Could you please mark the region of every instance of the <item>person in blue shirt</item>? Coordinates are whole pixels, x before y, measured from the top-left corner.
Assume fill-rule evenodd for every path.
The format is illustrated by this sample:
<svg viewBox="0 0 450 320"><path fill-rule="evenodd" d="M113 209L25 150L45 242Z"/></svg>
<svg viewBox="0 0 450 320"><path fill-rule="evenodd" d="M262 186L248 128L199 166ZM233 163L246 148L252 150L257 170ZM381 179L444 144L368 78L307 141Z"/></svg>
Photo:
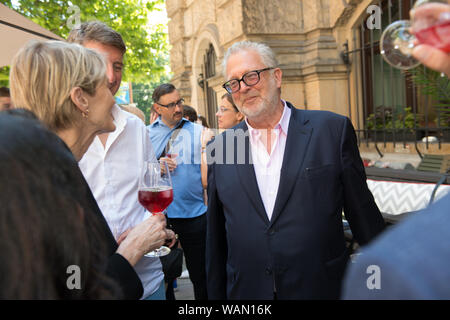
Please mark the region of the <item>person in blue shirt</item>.
<svg viewBox="0 0 450 320"><path fill-rule="evenodd" d="M202 138L203 126L193 123L183 117L183 100L173 84L162 84L155 89L152 96L154 102L153 107L160 117L147 127L157 158L167 162L171 172L174 195L173 201L167 209L168 222L178 236L185 255L187 269L194 288L194 295L196 300L207 300L205 259L206 225L206 207L203 196L203 191L201 163L202 153L205 149L206 143Z"/></svg>

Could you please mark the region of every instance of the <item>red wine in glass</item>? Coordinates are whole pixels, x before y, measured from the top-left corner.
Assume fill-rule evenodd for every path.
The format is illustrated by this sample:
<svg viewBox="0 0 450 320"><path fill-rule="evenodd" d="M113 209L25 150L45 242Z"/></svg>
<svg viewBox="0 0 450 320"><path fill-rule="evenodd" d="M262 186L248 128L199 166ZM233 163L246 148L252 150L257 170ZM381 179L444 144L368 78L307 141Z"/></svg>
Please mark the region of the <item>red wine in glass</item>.
<svg viewBox="0 0 450 320"><path fill-rule="evenodd" d="M414 34L420 43L429 45L441 50L447 53L450 53L450 20L446 20L431 26L427 28L422 29L414 33Z"/></svg>
<svg viewBox="0 0 450 320"><path fill-rule="evenodd" d="M148 211L154 214L163 212L170 204L173 200L173 191L172 187L168 186L161 186L157 187L149 187L138 190L138 199L141 205L145 207Z"/></svg>
<svg viewBox="0 0 450 320"><path fill-rule="evenodd" d="M400 69L407 70L418 66L421 63L413 57L412 53L416 45L421 44L427 44L432 46L445 52L450 52L450 14L446 0L417 0L414 5L413 9L422 8L421 12L416 11L410 20L401 20L393 22L384 30L380 39L380 52L384 60L393 67Z"/></svg>
<svg viewBox="0 0 450 320"><path fill-rule="evenodd" d="M170 205L173 200L173 192L170 174L167 163L162 160L160 161L144 162L142 169L142 174L139 181L138 198L139 203L150 212L153 214L163 213L166 208ZM152 251L146 254L147 257L160 257L170 253L170 248L163 246L158 249ZM160 170L162 166L164 170Z"/></svg>

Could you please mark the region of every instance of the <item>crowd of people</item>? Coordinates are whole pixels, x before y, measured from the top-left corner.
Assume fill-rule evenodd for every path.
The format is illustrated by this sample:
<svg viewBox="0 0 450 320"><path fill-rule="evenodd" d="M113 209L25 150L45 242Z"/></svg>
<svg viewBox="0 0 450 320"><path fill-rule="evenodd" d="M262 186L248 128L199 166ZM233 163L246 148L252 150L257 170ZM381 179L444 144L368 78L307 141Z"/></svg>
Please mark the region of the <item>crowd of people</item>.
<svg viewBox="0 0 450 320"><path fill-rule="evenodd" d="M162 245L172 246L180 241L196 300L226 300L319 299L450 298L446 279L450 281L448 239L450 195L425 212L386 232L384 220L369 190L352 123L348 118L331 112L301 110L281 98L282 72L273 50L265 44L247 41L235 42L226 52L223 63L225 93L221 99L216 116L222 133L215 135L195 109L185 104L180 92L173 84L165 83L154 89L148 127L138 111L116 105L114 97L121 84L126 46L120 34L103 23L92 21L74 27L66 41L32 41L18 52L11 65L10 90L0 87L0 194L2 206L0 217L0 269L4 275L0 289L0 299L128 299L165 300L172 280L166 282L160 259L144 256ZM165 161L171 173L174 195L166 215L150 215L138 201L139 178L144 161ZM450 58L445 52L420 44L414 50L415 57L426 65L450 76ZM354 263L349 263L350 248L346 244L342 223L342 211L348 221L355 239L363 248ZM374 265L382 269L381 289L375 290L367 285L367 268ZM74 266L81 270L80 283L75 289L68 285L68 268ZM432 14L419 8L413 14ZM450 11L449 5L435 10L445 10Z"/></svg>

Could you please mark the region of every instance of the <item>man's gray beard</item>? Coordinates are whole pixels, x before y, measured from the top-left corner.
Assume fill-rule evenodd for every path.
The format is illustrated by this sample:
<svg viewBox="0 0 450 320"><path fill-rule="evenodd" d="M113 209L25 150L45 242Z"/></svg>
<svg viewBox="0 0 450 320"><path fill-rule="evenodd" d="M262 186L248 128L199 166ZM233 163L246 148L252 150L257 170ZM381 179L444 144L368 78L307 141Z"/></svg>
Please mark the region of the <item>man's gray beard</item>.
<svg viewBox="0 0 450 320"><path fill-rule="evenodd" d="M240 110L247 118L251 119L257 117L259 117L263 112L265 110L263 105L262 107L258 106L258 108L254 110L250 110L250 109L245 107ZM263 103L264 105L264 102Z"/></svg>
<svg viewBox="0 0 450 320"><path fill-rule="evenodd" d="M262 100L261 104L257 108L253 110L249 110L249 109L245 107L241 108L238 108L247 118L251 120L255 118L258 118L265 114L272 114L274 110L276 110L278 103L278 98L276 94L275 93L272 97L271 101L267 100Z"/></svg>

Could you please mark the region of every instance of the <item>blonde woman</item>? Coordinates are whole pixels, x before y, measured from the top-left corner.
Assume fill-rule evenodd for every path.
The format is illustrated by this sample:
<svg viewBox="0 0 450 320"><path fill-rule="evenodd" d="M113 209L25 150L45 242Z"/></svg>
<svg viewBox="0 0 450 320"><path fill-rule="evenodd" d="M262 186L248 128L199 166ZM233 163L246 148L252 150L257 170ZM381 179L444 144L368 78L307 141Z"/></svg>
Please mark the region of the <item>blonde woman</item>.
<svg viewBox="0 0 450 320"><path fill-rule="evenodd" d="M30 109L46 126L60 137L71 151L77 162L81 159L97 134L114 131L115 127L111 110L115 102L107 84L105 60L98 53L79 45L56 41L40 42L33 41L20 50L13 60L10 75L11 96L16 108ZM90 190L86 188L90 191L85 195L90 198L94 212L98 214L103 222L105 241L109 249L109 258L106 272L118 282L123 292L123 297L129 299L139 299L143 292L142 285L133 267L144 254L159 247L169 238L174 242L175 236L171 230L166 230L164 217L154 216L137 225L118 246Z"/></svg>

